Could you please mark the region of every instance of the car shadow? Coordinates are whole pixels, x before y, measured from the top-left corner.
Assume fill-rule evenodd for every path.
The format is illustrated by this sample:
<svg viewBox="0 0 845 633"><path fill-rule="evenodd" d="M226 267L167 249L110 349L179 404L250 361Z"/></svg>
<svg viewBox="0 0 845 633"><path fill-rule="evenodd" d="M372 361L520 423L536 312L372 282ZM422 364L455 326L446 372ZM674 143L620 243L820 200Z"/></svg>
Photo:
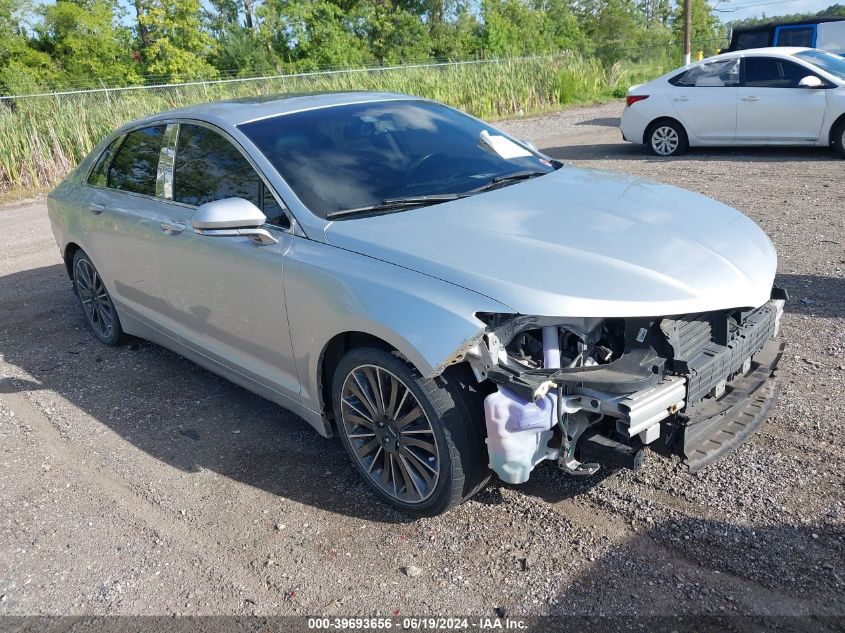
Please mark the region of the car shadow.
<svg viewBox="0 0 845 633"><path fill-rule="evenodd" d="M609 127L618 128L621 123L621 117L599 117L581 121L574 124L578 126L588 126Z"/></svg>
<svg viewBox="0 0 845 633"><path fill-rule="evenodd" d="M575 580L551 605L550 616L567 616L568 629L581 618L593 618L593 628L599 630L700 631L786 631L807 632L842 631L845 624L841 578L837 575L845 530L829 521L814 525L750 525L688 516L676 513L650 526L633 519L639 530L633 537L616 543L595 561L584 560ZM564 563L578 558L578 552L564 549L558 555ZM556 564L553 554L547 564Z"/></svg>
<svg viewBox="0 0 845 633"><path fill-rule="evenodd" d="M779 147L708 148L691 148L687 154L675 157L658 157L649 153L643 145L621 142L584 145L558 146L540 148L543 153L560 160L598 160L602 159L652 161L726 161L771 162L842 161L842 159L827 148Z"/></svg>
<svg viewBox="0 0 845 633"><path fill-rule="evenodd" d="M137 340L113 349L100 344L88 330L61 264L0 276L0 352L6 362L20 369L25 376L0 377L0 394L52 391L145 452L168 465L188 474L206 469L279 496L341 514L387 523L403 523L413 520L379 501L355 473L339 442L319 436L303 419L150 342ZM792 294L786 310L817 316L836 316L845 313L845 280L821 276L782 275L777 279ZM520 491L555 502L580 495L616 472L615 468L604 468L590 478L561 477L554 464L542 463ZM478 500L495 504L495 494L489 490Z"/></svg>
<svg viewBox="0 0 845 633"><path fill-rule="evenodd" d="M845 277L833 277L821 275L811 275L781 274L776 277L775 283L788 291L790 299L784 304L787 312L809 316L832 318L845 316Z"/></svg>
<svg viewBox="0 0 845 633"><path fill-rule="evenodd" d="M339 442L319 436L305 421L286 410L238 386L155 344L135 339L114 349L100 344L86 326L63 265L53 265L0 277L0 353L5 361L21 370L21 375L1 378L0 394L50 390L154 458L187 474L206 469L273 494L337 513L384 523L403 523L412 520L379 501L355 473Z"/></svg>

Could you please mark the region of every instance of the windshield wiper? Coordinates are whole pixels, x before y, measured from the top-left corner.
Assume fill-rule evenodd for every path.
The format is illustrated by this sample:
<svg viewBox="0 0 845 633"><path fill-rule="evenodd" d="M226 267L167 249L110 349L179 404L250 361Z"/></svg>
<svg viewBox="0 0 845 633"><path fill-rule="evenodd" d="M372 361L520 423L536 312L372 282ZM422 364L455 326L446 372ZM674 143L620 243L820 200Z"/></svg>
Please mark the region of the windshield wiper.
<svg viewBox="0 0 845 633"><path fill-rule="evenodd" d="M376 204L330 212L326 215L326 219L333 219L355 215L375 212L390 211L399 209L431 205L454 200L464 197L469 194L459 193L451 193L447 194L443 194L416 196L386 199Z"/></svg>
<svg viewBox="0 0 845 633"><path fill-rule="evenodd" d="M531 170L523 170L508 174L497 176L492 179L488 182L476 188L470 190L467 194L482 192L507 183L517 182L544 175L550 172Z"/></svg>
<svg viewBox="0 0 845 633"><path fill-rule="evenodd" d="M372 213L387 212L401 209L432 205L459 199L473 195L507 183L515 182L543 175L550 172L531 170L524 170L495 177L483 185L465 192L402 197L385 199L378 203L360 207L340 210L331 212L326 215L326 219L331 220L351 216Z"/></svg>

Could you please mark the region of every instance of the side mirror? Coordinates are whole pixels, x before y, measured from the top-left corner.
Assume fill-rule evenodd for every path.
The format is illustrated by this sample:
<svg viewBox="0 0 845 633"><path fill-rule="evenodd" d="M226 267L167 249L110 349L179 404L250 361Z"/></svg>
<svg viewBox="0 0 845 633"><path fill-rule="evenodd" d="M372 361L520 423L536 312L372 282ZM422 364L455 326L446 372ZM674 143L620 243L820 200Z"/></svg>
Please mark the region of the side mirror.
<svg viewBox="0 0 845 633"><path fill-rule="evenodd" d="M268 230L261 228L266 221L266 216L251 202L242 198L233 197L209 202L199 206L191 219L192 226L196 234L213 237L232 237L243 236L247 237L257 244L272 244L278 242Z"/></svg>
<svg viewBox="0 0 845 633"><path fill-rule="evenodd" d="M824 83L821 79L816 76L806 76L799 81L798 86L800 88L824 88Z"/></svg>

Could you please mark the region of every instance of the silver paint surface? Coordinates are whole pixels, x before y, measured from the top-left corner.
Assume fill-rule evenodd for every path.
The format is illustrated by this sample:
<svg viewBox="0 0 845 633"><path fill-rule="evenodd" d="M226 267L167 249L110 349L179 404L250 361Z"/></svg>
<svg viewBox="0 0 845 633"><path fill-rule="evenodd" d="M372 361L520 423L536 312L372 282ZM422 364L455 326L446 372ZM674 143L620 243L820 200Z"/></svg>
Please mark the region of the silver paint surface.
<svg viewBox="0 0 845 633"><path fill-rule="evenodd" d="M378 337L400 351L424 375L430 374L484 329L478 311L569 317L653 316L759 305L768 300L777 262L772 244L758 226L737 211L698 194L625 176L566 166L552 174L453 202L375 217L329 222L316 216L305 207L260 152L236 127L241 122L302 110L348 103L410 98L401 94L345 93L209 104L164 113L127 125L105 139L47 199L56 242L64 255L71 244L84 248L103 276L126 332L149 338L298 413L325 435L331 432L323 414L321 366L327 345L334 338L354 331ZM292 215L292 228L268 227L279 243L260 246L244 237L221 238L198 235L190 229L195 208L162 198L135 195L85 184L92 163L109 141L131 129L159 122L202 122L233 140ZM105 207L99 214L88 210L92 202ZM173 232L174 223L188 229Z"/></svg>

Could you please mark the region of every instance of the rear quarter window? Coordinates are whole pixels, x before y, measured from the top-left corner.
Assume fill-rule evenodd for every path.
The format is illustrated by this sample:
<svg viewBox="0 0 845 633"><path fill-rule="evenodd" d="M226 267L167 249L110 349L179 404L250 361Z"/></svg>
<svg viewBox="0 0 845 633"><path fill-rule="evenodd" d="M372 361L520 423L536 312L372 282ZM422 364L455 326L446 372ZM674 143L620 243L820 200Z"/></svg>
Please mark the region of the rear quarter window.
<svg viewBox="0 0 845 633"><path fill-rule="evenodd" d="M113 140L101 153L97 159L87 178L87 183L91 185L105 187L107 182L106 166L108 165L118 144L119 138Z"/></svg>
<svg viewBox="0 0 845 633"><path fill-rule="evenodd" d="M681 87L730 87L739 85L739 71L740 61L738 57L725 60L720 60L694 65L687 70L673 77L669 80L671 84Z"/></svg>

